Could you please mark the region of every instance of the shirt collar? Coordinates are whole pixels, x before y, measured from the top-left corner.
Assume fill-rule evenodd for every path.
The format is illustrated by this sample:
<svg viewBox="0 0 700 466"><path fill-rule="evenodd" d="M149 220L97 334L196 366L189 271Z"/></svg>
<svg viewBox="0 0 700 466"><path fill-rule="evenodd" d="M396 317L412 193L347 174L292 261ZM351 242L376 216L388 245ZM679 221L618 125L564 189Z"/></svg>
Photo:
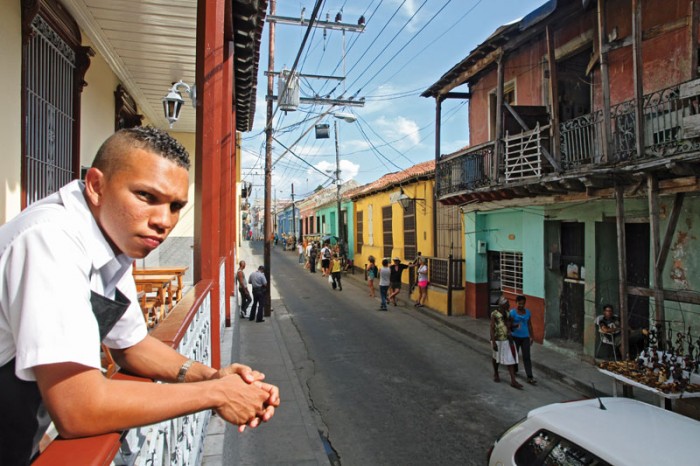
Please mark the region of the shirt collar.
<svg viewBox="0 0 700 466"><path fill-rule="evenodd" d="M104 234L98 225L88 206L87 202L84 196L85 185L83 181L79 180L75 180L60 189L59 194L62 202L66 209L72 214L80 218L89 228L89 234L85 236L85 241L88 248L88 252L93 261L93 268L100 271L101 274L113 275L123 268L129 267L134 260L123 253L116 255Z"/></svg>

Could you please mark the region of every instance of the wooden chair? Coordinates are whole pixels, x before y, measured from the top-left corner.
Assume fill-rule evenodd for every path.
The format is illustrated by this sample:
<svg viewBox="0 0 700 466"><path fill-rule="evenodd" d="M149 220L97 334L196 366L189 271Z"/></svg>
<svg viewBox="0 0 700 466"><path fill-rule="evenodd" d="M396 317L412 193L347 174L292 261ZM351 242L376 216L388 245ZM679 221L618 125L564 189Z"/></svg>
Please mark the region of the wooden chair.
<svg viewBox="0 0 700 466"><path fill-rule="evenodd" d="M155 326L161 319L160 318L161 310L164 304L160 303L159 290L149 284L137 286L137 291L141 293L140 304L141 309L148 327L151 328Z"/></svg>

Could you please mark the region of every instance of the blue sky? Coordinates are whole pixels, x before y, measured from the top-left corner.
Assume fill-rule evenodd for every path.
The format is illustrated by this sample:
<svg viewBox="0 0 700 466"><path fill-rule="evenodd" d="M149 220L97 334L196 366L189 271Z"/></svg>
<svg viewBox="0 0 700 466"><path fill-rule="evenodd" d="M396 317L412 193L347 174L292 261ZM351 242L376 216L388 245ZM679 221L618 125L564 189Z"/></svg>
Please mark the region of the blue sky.
<svg viewBox="0 0 700 466"><path fill-rule="evenodd" d="M333 19L342 7L343 23L355 23L362 14L367 22L363 33L347 32L345 36L346 57L343 65L343 40L341 31L313 30L301 55L298 71L307 74L342 76L344 65L347 77L344 84L329 80L301 79L301 96L330 94L334 98L364 97L367 103L361 108L334 108L333 112L352 113L358 118L353 124L339 119L341 180L355 179L360 185L371 182L387 173L401 170L434 157L435 123L435 100L419 95L484 40L499 26L520 18L543 4L545 0L324 0L320 17ZM296 156L286 152L280 143L273 142L273 188L276 199L289 199L293 182L296 199L304 198L319 185L327 186L332 180L320 173L335 170L335 138L316 140L312 130L291 149ZM263 198L265 102L267 83L269 23L265 25L261 44L256 112L253 130L243 135L242 176L254 184L253 197ZM296 112L276 112L273 125L275 138L289 148L328 107L320 105L302 105ZM467 102L449 99L442 106L442 153L449 153L468 144ZM275 35L275 71L292 67L306 31L304 26L277 24ZM305 7L304 18L309 18L315 2L311 0L295 1L277 0L277 15L298 17ZM320 121L333 126L334 118L327 116Z"/></svg>

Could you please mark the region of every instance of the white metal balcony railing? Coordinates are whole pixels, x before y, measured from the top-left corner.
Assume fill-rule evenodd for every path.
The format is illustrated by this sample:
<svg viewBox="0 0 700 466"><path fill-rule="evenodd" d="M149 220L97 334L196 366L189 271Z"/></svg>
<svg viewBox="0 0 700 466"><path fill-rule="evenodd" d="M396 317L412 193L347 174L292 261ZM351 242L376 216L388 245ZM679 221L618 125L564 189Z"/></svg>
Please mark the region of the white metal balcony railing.
<svg viewBox="0 0 700 466"><path fill-rule="evenodd" d="M194 414L131 430L125 435L119 452L111 464L116 466L127 465L144 466L171 465L176 466L200 463L203 451L204 440L211 411L205 410ZM180 353L194 360L211 365L211 297L209 292L193 318L177 348Z"/></svg>

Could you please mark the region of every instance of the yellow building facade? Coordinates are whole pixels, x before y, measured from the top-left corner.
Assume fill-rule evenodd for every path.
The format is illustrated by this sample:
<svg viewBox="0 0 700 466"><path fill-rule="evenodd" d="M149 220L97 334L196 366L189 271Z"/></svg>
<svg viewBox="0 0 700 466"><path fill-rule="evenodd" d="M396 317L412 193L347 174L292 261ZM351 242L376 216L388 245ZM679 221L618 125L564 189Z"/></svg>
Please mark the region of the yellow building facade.
<svg viewBox="0 0 700 466"><path fill-rule="evenodd" d="M381 267L382 258L387 258L391 261L396 256L404 263L410 263L419 255L428 259L429 270L433 270L429 263L434 255L434 161L420 163L401 172L388 174L373 182L358 188L351 195L354 205L354 232L355 262L356 266L365 268L371 256L375 257L377 266ZM425 305L442 313L447 313L448 292L446 288L430 285ZM415 276L413 270L402 273L402 283L406 285L399 296L403 301L415 302L419 296L417 287L409 296L408 287L411 278ZM464 291L452 292L453 310L463 310Z"/></svg>

